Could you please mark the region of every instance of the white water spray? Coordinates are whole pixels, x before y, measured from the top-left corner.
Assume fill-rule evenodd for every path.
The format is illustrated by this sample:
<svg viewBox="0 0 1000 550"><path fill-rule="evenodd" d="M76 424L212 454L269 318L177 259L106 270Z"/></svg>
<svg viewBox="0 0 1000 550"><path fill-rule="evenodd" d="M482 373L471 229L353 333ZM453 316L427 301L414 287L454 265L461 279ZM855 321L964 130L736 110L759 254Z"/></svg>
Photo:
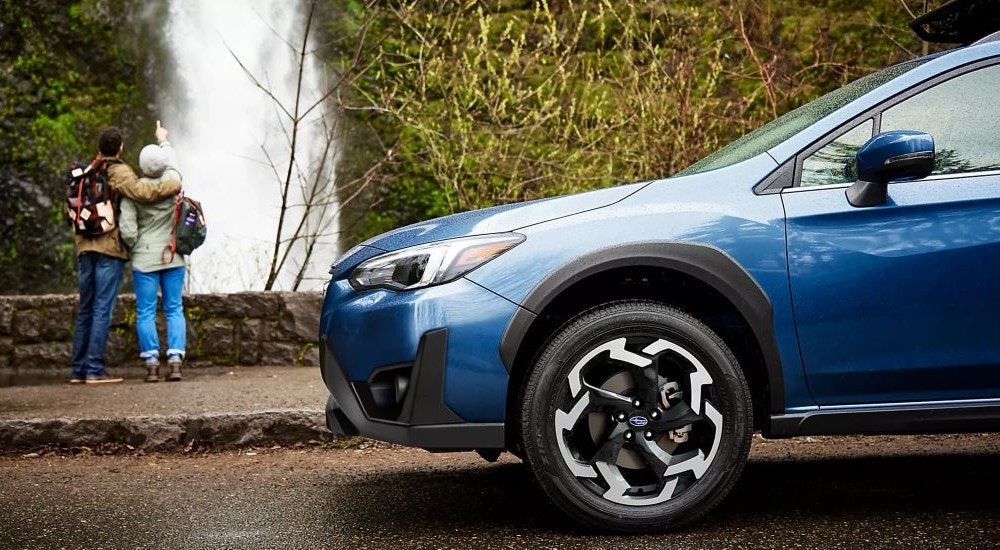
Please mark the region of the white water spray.
<svg viewBox="0 0 1000 550"><path fill-rule="evenodd" d="M189 287L192 292L228 292L263 289L268 274L281 204L281 185L288 167L290 121L284 118L272 99L254 85L232 54L284 105L293 110L299 61L293 48L300 48L305 24L300 4L274 0L169 0L169 17L162 31L174 65L158 87L163 111L156 115L171 132L170 140L178 153L186 194L202 202L209 225L207 242L190 257ZM323 165L318 182L332 198L336 145L325 153L324 108L317 108L300 126L296 165L306 173ZM309 217L315 231L324 234L313 249L300 290L321 288L328 268L337 255L337 207L334 203ZM307 55L301 104L310 106L322 96L324 80L315 57ZM302 216L303 191L300 181L293 178L283 240L291 235ZM274 289L290 289L305 254L303 246L297 246Z"/></svg>

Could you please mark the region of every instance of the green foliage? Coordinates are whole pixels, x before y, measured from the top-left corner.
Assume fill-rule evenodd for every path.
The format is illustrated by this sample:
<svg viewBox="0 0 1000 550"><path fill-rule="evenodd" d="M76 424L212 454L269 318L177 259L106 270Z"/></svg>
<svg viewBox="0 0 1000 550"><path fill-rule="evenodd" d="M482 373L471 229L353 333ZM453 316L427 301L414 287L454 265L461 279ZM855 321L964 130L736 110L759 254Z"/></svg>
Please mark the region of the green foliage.
<svg viewBox="0 0 1000 550"><path fill-rule="evenodd" d="M474 2L460 9L453 4L406 4L389 10L371 76L361 89L367 102L382 106L394 117L385 140L398 143L397 177L382 191L384 208L372 214L374 230L427 217L496 204L588 189L676 170L684 156L700 154L718 144L713 130L719 121L707 115L727 108L716 92L722 68L721 49L715 40L701 41L696 29L717 27L716 16L693 8L651 5L634 2L595 2L585 6L551 6L541 2L525 7L523 2L490 10ZM664 100L667 89L676 101Z"/></svg>
<svg viewBox="0 0 1000 550"><path fill-rule="evenodd" d="M134 129L146 116L147 94L143 84L139 51L132 25L125 20L130 2L94 0L71 3L49 0L28 3L0 0L0 149L0 192L8 215L0 221L0 293L71 291L75 286L73 274L74 258L71 233L63 216L61 174L72 160L87 160L96 153L96 139L102 129L112 124Z"/></svg>
<svg viewBox="0 0 1000 550"><path fill-rule="evenodd" d="M653 3L636 0L497 0L456 3L408 1L377 3L367 12L355 5L333 24L332 34L342 36L361 27L364 17L374 21L368 35L374 46L361 51L363 74L354 80L357 95L347 117L363 115L379 135L378 142L392 144L395 154L386 182L377 191L358 236L366 236L407 223L464 210L642 180L668 176L761 123L879 67L920 54L921 46L905 25L910 16L898 0L827 0L815 3L691 1Z"/></svg>

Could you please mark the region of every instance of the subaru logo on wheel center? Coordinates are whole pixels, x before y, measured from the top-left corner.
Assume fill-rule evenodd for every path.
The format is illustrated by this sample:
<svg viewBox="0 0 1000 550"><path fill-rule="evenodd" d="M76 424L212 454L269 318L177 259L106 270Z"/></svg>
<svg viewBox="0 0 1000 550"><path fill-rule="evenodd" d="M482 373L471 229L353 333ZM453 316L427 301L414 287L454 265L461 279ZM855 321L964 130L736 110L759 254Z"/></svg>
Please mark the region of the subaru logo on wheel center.
<svg viewBox="0 0 1000 550"><path fill-rule="evenodd" d="M635 427L640 428L645 426L648 424L648 420L646 417L637 415L629 418L629 424Z"/></svg>

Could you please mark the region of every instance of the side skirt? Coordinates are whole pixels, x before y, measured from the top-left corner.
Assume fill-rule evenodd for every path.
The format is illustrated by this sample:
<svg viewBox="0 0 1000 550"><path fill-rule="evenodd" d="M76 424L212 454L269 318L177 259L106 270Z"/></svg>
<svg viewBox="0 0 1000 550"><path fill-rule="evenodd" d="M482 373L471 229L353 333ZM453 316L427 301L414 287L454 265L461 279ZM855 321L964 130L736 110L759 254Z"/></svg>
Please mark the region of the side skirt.
<svg viewBox="0 0 1000 550"><path fill-rule="evenodd" d="M778 438L811 435L868 435L948 433L1000 431L1000 399L991 401L955 402L936 404L905 404L871 407L858 407L854 406L780 415L770 415L770 428L764 435L771 438Z"/></svg>

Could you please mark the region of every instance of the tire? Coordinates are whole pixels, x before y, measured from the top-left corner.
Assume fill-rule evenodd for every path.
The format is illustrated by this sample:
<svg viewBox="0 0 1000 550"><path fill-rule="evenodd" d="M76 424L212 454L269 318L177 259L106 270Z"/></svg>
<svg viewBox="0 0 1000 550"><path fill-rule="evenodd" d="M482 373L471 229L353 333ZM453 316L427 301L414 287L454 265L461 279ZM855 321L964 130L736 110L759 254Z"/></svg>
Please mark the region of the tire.
<svg viewBox="0 0 1000 550"><path fill-rule="evenodd" d="M524 387L521 416L522 439L528 460L541 486L560 509L586 526L630 533L674 529L696 520L714 508L734 486L746 462L752 433L752 409L748 386L734 355L720 338L693 316L658 303L634 300L609 303L587 311L563 325L543 347Z"/></svg>

